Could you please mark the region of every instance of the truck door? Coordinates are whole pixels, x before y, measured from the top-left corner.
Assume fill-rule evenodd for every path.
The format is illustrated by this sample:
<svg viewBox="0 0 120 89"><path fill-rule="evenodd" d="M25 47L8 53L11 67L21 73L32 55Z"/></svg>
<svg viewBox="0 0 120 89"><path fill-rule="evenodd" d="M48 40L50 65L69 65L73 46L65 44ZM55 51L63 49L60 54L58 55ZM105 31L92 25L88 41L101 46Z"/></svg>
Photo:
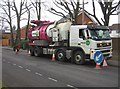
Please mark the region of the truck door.
<svg viewBox="0 0 120 89"><path fill-rule="evenodd" d="M79 35L78 42L78 46L83 46L85 43L85 38L86 40L85 36L85 32L84 29L79 29Z"/></svg>
<svg viewBox="0 0 120 89"><path fill-rule="evenodd" d="M79 29L79 35L78 42L78 46L82 48L86 54L89 54L90 50L90 41L88 37L89 37L88 30L86 29Z"/></svg>

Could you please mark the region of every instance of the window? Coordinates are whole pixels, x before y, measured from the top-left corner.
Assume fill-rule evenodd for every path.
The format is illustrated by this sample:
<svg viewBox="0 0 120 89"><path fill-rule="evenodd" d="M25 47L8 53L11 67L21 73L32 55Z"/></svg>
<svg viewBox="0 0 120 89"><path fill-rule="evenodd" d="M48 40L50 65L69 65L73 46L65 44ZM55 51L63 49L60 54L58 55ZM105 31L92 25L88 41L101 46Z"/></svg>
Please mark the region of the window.
<svg viewBox="0 0 120 89"><path fill-rule="evenodd" d="M80 29L79 32L79 38L81 38L85 39L84 30L85 29Z"/></svg>

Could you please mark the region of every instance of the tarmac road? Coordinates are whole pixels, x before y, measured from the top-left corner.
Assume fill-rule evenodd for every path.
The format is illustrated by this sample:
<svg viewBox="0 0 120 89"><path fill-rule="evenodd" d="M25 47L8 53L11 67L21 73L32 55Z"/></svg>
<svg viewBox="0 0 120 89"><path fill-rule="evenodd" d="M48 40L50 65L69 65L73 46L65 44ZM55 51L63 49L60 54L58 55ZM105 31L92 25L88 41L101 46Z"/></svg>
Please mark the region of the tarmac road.
<svg viewBox="0 0 120 89"><path fill-rule="evenodd" d="M118 87L118 67L114 67L110 66L107 68L103 68L99 70L97 70L95 69L95 65L91 64L81 65L77 65L66 62L60 62L58 61L52 62L50 58L48 57L37 57L27 56L27 54L25 51L21 51L17 56L12 50L4 49L3 47L2 56L2 67L3 73L2 71L3 76L2 77L2 81L6 86L11 87L68 87L75 88L73 89L80 87Z"/></svg>

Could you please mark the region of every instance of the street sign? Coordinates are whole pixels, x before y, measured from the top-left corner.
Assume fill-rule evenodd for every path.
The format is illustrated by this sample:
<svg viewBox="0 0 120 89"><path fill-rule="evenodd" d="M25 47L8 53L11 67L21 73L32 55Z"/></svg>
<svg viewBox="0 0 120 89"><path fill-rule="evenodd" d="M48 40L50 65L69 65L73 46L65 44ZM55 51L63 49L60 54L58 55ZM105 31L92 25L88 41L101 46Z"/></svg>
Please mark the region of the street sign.
<svg viewBox="0 0 120 89"><path fill-rule="evenodd" d="M97 51L94 55L94 61L99 64L103 61L104 57L102 53L103 52Z"/></svg>

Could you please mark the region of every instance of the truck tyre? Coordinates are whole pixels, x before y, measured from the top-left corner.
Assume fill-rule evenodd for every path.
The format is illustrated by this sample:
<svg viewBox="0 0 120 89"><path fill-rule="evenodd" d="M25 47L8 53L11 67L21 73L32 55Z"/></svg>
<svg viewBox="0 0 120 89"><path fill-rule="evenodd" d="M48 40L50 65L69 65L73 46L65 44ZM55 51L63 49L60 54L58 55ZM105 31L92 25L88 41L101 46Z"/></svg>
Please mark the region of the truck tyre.
<svg viewBox="0 0 120 89"><path fill-rule="evenodd" d="M74 62L77 64L81 64L81 65L85 63L85 56L83 52L81 51L76 51L74 54Z"/></svg>
<svg viewBox="0 0 120 89"><path fill-rule="evenodd" d="M61 62L66 60L65 56L65 52L64 51L60 49L60 51L59 49L56 53L56 60L61 61Z"/></svg>
<svg viewBox="0 0 120 89"><path fill-rule="evenodd" d="M37 58L38 57L41 55L41 49L37 47L34 49L34 54Z"/></svg>

